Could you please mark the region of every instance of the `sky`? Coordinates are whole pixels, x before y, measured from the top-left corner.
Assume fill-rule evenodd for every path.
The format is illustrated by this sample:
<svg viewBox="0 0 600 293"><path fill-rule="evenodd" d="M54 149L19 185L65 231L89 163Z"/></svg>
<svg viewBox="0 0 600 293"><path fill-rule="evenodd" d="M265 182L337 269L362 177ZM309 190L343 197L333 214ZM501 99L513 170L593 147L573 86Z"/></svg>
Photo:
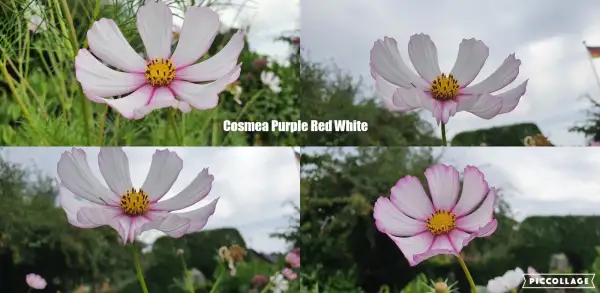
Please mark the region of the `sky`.
<svg viewBox="0 0 600 293"><path fill-rule="evenodd" d="M184 148L168 148L177 153L183 161L183 169L174 185L164 198L172 197L185 188L203 168L208 167L211 174L215 177L210 195L199 203L185 210L194 209L209 203L213 198L220 197L215 213L209 220L205 229L228 227L235 227L240 231L249 247L262 252L284 252L289 251L288 245L280 239L270 237L271 233L284 231L289 227L292 217L297 219L299 215L293 208L299 205L300 190L298 165L292 148L288 147L269 148L239 147L198 148L188 147ZM35 168L44 174L56 178L57 165L62 153L70 148L13 147L1 149L0 154L5 160ZM152 156L156 149L165 149L150 147L123 148L129 159L131 176L134 186L138 188L142 185L149 169ZM89 164L96 176L104 183L99 170L97 160L99 148L85 148ZM150 244L163 233L155 230L142 233L139 239Z"/></svg>
<svg viewBox="0 0 600 293"><path fill-rule="evenodd" d="M513 112L485 120L465 112L459 113L450 120L447 129L449 137L462 131L523 122L535 122L556 145L586 145L585 137L577 133L569 133L568 128L586 120L585 110L589 108L589 103L580 96L587 94L600 101L600 90L595 78L587 51L581 41L585 40L589 46L600 46L600 2L592 0L570 1L517 0L491 1L466 0L462 1L444 1L377 0L363 1L331 0L303 0L301 4L301 42L305 55L313 61L332 64L356 77L363 77L363 85L374 94L374 82L369 73L369 53L375 41L386 36L393 37L397 40L401 56L408 66L412 67L408 55L408 42L411 35L421 33L429 34L437 47L441 71L447 72L452 69L458 50L458 46L463 38L475 38L483 41L490 49L486 64L474 84L484 79L496 69L509 54L514 53L522 62L519 77L507 89L513 88L529 77L527 92ZM431 123L435 122L430 112L422 112L423 117ZM594 60L594 64L600 71L600 60Z"/></svg>
<svg viewBox="0 0 600 293"><path fill-rule="evenodd" d="M505 198L517 220L522 220L528 216L545 215L600 215L600 180L598 180L600 172L600 148L594 147L577 147L546 148L524 147L462 147L440 148L433 148L433 154L441 156L440 163L454 166L461 172L468 165L476 166L481 170L488 182L489 186L503 189ZM323 152L325 148L301 148L303 153ZM344 151L350 151L354 148L345 148ZM395 182L390 182L391 188Z"/></svg>

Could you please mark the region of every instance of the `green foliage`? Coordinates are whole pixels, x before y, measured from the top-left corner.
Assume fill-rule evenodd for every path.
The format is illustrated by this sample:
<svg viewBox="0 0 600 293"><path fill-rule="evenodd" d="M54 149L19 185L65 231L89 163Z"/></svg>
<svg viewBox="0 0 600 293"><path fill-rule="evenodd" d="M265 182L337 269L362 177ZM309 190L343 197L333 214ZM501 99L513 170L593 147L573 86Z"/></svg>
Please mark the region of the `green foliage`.
<svg viewBox="0 0 600 293"><path fill-rule="evenodd" d="M586 95L585 97L589 102L591 104L589 109L586 111L588 115L588 119L585 121L569 129L569 131L574 132L578 132L584 134L587 139L591 142L596 142L600 141L600 103L595 100L590 96Z"/></svg>
<svg viewBox="0 0 600 293"><path fill-rule="evenodd" d="M479 146L483 143L488 146L524 146L524 137L541 134L541 131L538 126L532 123L521 123L510 125L462 132L455 135L451 142L452 146Z"/></svg>

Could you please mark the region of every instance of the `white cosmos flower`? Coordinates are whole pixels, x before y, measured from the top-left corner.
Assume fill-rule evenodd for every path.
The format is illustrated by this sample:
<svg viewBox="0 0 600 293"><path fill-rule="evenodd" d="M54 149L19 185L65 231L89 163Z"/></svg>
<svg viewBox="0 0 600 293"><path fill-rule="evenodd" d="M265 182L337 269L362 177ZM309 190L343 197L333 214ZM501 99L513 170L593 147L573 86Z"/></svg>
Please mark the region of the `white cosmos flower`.
<svg viewBox="0 0 600 293"><path fill-rule="evenodd" d="M411 36L408 46L409 57L418 74L413 73L402 59L398 50L396 40L388 37L376 41L370 53L371 76L375 79L378 91L382 94L384 105L394 111L404 112L421 108L430 111L438 123L447 123L450 117L461 111L466 111L484 119L491 119L497 115L509 112L516 108L520 99L526 91L527 80L515 88L500 94L492 94L506 87L516 79L521 61L512 54L507 57L499 68L486 79L477 84L469 86L481 70L489 54L489 49L482 41L474 39L463 39L460 45L456 62L449 74L442 73L439 67L437 49L429 36L424 34L418 34Z"/></svg>
<svg viewBox="0 0 600 293"><path fill-rule="evenodd" d="M524 280L524 271L520 268L517 267L516 269L507 271L503 276L496 277L489 281L487 285L487 290L491 293L505 293L513 290L519 287Z"/></svg>
<svg viewBox="0 0 600 293"><path fill-rule="evenodd" d="M289 288L289 283L286 279L284 275L278 272L275 276L271 276L270 279L272 285L271 289L273 293L279 293L286 292Z"/></svg>
<svg viewBox="0 0 600 293"><path fill-rule="evenodd" d="M217 33L220 23L218 14L207 7L189 7L185 15L185 19L176 49L171 54L173 20L172 12L163 1L148 0L137 12L137 27L146 50L147 61L140 57L128 43L113 20L104 18L95 22L87 34L90 51L81 48L75 59L76 76L88 98L94 102L108 104L125 117L131 119L140 119L153 110L168 107L177 108L184 112L189 112L191 108L204 109L214 108L218 103L218 94L224 90L227 85L237 80L240 73L240 65L236 63L244 45L244 35L242 31L235 33L229 42L219 53L204 61L194 64L198 59L208 51ZM120 70L116 71L102 64L102 62ZM126 95L121 98L109 99L120 95ZM196 82L208 82L200 85Z"/></svg>
<svg viewBox="0 0 600 293"><path fill-rule="evenodd" d="M91 171L84 150L75 148L63 153L57 165L58 176L60 183L60 195L61 205L66 213L69 223L80 228L93 228L101 226L110 226L118 232L124 244L135 241L135 237L146 230L157 229L172 237L180 237L185 234L199 231L205 226L210 216L214 213L219 198L202 207L191 211L179 213L174 212L191 206L199 202L207 196L212 188L213 176L208 173L208 169L203 169L191 183L177 195L169 199L161 200L171 188L183 167L183 162L176 153L168 150L158 150L154 153L148 175L141 188L137 189L132 185L127 156L121 148L101 148L98 158L100 171L109 188L105 187Z"/></svg>
<svg viewBox="0 0 600 293"><path fill-rule="evenodd" d="M280 79L274 72L268 71L263 71L260 76L261 82L265 85L269 87L272 92L276 93L280 93L281 91L280 83Z"/></svg>

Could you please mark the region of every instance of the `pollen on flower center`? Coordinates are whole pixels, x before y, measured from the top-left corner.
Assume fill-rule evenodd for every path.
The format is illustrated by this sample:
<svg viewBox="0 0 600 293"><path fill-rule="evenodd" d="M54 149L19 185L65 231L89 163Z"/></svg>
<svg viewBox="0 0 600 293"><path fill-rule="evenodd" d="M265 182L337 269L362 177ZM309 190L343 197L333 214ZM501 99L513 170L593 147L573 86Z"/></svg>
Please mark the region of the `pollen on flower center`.
<svg viewBox="0 0 600 293"><path fill-rule="evenodd" d="M169 84L175 79L176 69L171 60L163 58L153 58L152 60L146 63L145 78L148 83L155 87L164 86Z"/></svg>
<svg viewBox="0 0 600 293"><path fill-rule="evenodd" d="M150 202L148 196L142 189L138 190L133 188L122 195L120 201L120 205L123 210L126 214L131 216L135 216L143 214L148 211L150 206Z"/></svg>
<svg viewBox="0 0 600 293"><path fill-rule="evenodd" d="M430 90L432 95L434 99L438 100L443 101L455 100L458 94L460 88L459 83L452 74L447 75L443 74L437 77L432 83Z"/></svg>
<svg viewBox="0 0 600 293"><path fill-rule="evenodd" d="M430 232L434 235L439 235L447 233L454 229L456 226L456 217L453 213L442 210L438 210L426 221L427 227Z"/></svg>

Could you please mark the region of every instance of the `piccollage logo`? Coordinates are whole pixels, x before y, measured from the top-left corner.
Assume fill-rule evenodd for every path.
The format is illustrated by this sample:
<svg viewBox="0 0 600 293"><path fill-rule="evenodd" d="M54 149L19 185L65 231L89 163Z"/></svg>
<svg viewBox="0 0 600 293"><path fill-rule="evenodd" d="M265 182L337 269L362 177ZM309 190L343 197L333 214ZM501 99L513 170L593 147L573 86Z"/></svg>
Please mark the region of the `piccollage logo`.
<svg viewBox="0 0 600 293"><path fill-rule="evenodd" d="M536 288L557 289L573 288L586 289L591 289L595 288L593 281L595 274L591 273L577 274L562 273L564 274L524 274L523 276L524 280L522 288L530 288L532 289Z"/></svg>

